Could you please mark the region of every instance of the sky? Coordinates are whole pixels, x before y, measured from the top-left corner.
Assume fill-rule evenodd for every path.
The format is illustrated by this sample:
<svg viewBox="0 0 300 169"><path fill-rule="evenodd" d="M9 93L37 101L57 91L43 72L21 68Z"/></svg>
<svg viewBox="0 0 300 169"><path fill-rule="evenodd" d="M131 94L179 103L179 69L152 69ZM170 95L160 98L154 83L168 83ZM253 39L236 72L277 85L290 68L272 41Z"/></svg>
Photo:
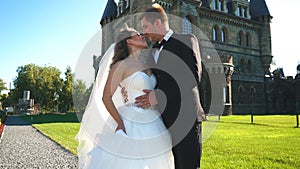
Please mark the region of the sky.
<svg viewBox="0 0 300 169"><path fill-rule="evenodd" d="M0 0L0 19L1 23L0 30L0 78L4 80L8 89L10 84L17 75L16 71L18 67L33 63L39 66L53 66L58 68L63 74L69 65L75 71L77 63L87 59L92 64L92 57L93 53L90 53L86 56L82 57L83 50L87 50L85 45L92 40L100 29L101 30L99 22L102 16L107 0L12 0ZM299 22L295 22L300 2L299 0L287 0L283 1L275 0L266 0L270 13L273 17L271 25L272 39L272 54L277 67L282 67L286 76L296 76L296 67L300 61L300 54L297 52L300 36L295 29L300 27ZM100 55L100 51L95 51L94 55Z"/></svg>
<svg viewBox="0 0 300 169"><path fill-rule="evenodd" d="M17 75L16 71L19 66L23 66L27 64L33 63L39 66L53 66L58 68L63 75L68 65L74 70L79 56L86 44L100 29L100 20L106 4L106 0L18 0L0 0L0 19L1 23L0 30L0 77L6 84L8 89L10 84ZM92 63L92 55L88 58Z"/></svg>

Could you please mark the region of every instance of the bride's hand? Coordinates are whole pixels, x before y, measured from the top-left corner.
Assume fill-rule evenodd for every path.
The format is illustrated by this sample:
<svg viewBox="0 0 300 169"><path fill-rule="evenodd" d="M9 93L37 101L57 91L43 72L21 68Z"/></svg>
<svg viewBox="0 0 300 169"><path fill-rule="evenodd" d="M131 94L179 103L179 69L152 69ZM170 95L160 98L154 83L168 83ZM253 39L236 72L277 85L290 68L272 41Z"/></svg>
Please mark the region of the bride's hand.
<svg viewBox="0 0 300 169"><path fill-rule="evenodd" d="M126 129L124 124L123 121L120 125L119 123L115 131L116 132L119 130L123 130L125 134L127 134L126 131Z"/></svg>

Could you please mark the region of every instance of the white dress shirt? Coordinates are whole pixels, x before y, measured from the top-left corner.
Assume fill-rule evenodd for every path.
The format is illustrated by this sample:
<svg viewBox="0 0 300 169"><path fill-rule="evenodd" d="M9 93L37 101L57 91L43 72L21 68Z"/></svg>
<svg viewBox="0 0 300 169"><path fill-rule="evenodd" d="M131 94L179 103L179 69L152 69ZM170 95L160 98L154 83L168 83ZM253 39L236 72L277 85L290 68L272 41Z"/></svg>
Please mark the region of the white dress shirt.
<svg viewBox="0 0 300 169"><path fill-rule="evenodd" d="M162 45L160 48L155 50L153 54L154 60L156 64L157 64L157 63L159 56L160 53L164 46ZM170 40L169 39L173 34L174 33L173 30L170 29L165 35L163 39L166 41ZM157 42L160 43L162 42Z"/></svg>

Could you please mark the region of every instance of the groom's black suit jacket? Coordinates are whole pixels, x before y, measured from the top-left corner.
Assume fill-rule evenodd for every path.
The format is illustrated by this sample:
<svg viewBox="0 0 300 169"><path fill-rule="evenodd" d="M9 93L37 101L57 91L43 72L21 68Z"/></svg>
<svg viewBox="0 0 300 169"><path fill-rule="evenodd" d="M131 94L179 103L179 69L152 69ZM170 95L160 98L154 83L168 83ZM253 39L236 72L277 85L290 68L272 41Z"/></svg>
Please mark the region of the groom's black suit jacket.
<svg viewBox="0 0 300 169"><path fill-rule="evenodd" d="M202 150L201 123L197 123L205 119L205 115L200 102L199 87L202 69L198 40L194 35L188 34L173 34L168 41L162 42L163 48L160 53L157 64L155 64L152 53L147 57L147 61L157 79L157 84L156 88L163 92L155 92L158 100L158 109L162 114L163 121L170 132L172 136L173 146L173 151L175 163L175 169L195 169L200 167L200 161ZM166 107L162 106L166 103Z"/></svg>
<svg viewBox="0 0 300 169"><path fill-rule="evenodd" d="M193 118L199 122L203 121L204 113L200 102L199 89L199 85L201 77L202 68L201 67L201 59L199 49L198 39L192 34L174 34L166 41L162 41L163 48L159 55L159 59L155 65L152 53L147 57L147 61L157 79L157 84L156 89L160 89L165 95L167 100L166 107L160 108L159 109L164 111L162 115L165 124L169 129L174 122L179 120L178 127L183 127L182 125L189 126L185 123L191 119L183 119L186 118ZM158 96L158 104L163 106L166 100ZM179 117L179 113L185 116L181 118ZM179 119L176 120L177 116Z"/></svg>

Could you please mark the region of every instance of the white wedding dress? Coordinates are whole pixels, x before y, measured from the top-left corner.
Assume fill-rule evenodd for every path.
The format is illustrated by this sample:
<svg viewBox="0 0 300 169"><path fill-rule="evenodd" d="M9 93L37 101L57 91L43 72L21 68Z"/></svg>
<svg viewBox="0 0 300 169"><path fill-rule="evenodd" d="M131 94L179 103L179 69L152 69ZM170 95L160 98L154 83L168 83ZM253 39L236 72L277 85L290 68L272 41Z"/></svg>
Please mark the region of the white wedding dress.
<svg viewBox="0 0 300 169"><path fill-rule="evenodd" d="M126 130L126 135L121 129L116 132L104 132L96 134L96 137L93 142L94 144L93 148L88 152L86 161L82 164L82 168L103 169L175 169L173 155L171 150L172 146L170 134L164 125L160 116L160 113L155 109L142 109L137 107L133 104L136 97L144 94L143 89L154 89L156 83L156 79L154 75L150 76L144 72L139 71L132 74L123 80L120 84L126 89L128 97L128 101L123 105L117 108L124 122Z"/></svg>

